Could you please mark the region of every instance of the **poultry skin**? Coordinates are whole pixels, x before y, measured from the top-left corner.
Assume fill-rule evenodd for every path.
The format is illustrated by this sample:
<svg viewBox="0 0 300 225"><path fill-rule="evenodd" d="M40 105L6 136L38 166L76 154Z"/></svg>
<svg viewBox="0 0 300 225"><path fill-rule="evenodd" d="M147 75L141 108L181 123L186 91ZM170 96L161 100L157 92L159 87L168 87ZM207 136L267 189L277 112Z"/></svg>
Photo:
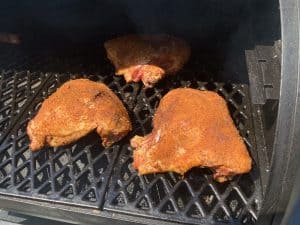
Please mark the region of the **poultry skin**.
<svg viewBox="0 0 300 225"><path fill-rule="evenodd" d="M30 147L33 151L38 150L45 146L55 146L65 145L75 141L94 130L102 137L102 143L105 147L109 146L123 137L131 130L131 125L128 114L122 103L118 98L106 85L85 79L78 79L66 82L54 93L44 101L36 116L28 123L27 130L31 143Z"/></svg>
<svg viewBox="0 0 300 225"><path fill-rule="evenodd" d="M167 74L174 74L181 69L188 60L190 56L190 48L186 42L178 38L163 34L159 35L132 35L134 34L120 37L105 42L104 46L107 52L107 56L116 68L116 75L124 75L126 81L129 82L133 81L134 82L142 81L146 87L151 87Z"/></svg>
<svg viewBox="0 0 300 225"><path fill-rule="evenodd" d="M155 114L153 122L153 128L152 132L144 137L136 136L131 139L131 145L134 150L133 155L134 159L133 166L141 175L151 173L173 171L182 174L194 167L206 167L211 168L214 173L213 177L219 182L223 182L238 174L246 173L250 171L252 161L244 143L230 116L225 100L215 92L198 90L189 88L179 88L171 91L163 97Z"/></svg>

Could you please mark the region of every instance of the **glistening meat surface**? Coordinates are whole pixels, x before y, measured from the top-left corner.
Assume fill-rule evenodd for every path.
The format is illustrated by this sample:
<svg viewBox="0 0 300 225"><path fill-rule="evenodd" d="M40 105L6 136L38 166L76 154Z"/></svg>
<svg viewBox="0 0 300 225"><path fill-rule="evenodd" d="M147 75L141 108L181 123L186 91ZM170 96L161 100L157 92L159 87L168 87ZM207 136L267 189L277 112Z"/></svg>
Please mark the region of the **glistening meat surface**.
<svg viewBox="0 0 300 225"><path fill-rule="evenodd" d="M139 174L143 174L172 171L183 174L193 167L206 167L211 168L214 172L214 177L217 181L222 182L226 181L236 174L246 173L250 171L252 161L244 143L230 116L225 100L220 96L214 92L208 91L203 91L187 88L179 88L171 91L163 97L155 114L153 122L153 128L152 132L144 137L136 136L131 140L131 145L134 149L134 159L133 166L138 170Z"/></svg>
<svg viewBox="0 0 300 225"><path fill-rule="evenodd" d="M188 60L190 56L190 48L186 42L178 38L167 35L128 35L109 40L104 44L108 57L114 65L116 70L116 75L124 75L126 81L129 82L133 81L134 82L142 81L146 87L151 87L166 75L169 74L174 74L181 69Z"/></svg>
<svg viewBox="0 0 300 225"><path fill-rule="evenodd" d="M68 144L77 140L83 136L94 130L100 135L104 146L109 146L123 137L131 130L131 124L126 110L122 103L118 98L106 85L85 79L70 80L64 84L54 93L43 102L41 107L37 114L29 123L27 127L27 132L31 141L30 146L31 150L36 150L40 149L44 146L58 146Z"/></svg>

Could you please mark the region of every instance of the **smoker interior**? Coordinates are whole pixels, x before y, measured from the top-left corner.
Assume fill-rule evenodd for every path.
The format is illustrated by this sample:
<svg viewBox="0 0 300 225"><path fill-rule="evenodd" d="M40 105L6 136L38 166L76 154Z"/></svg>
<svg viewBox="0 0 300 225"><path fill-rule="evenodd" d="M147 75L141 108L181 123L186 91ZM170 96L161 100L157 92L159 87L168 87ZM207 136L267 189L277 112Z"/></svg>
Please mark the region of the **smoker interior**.
<svg viewBox="0 0 300 225"><path fill-rule="evenodd" d="M253 1L206 1L177 1L138 2L122 1L97 1L93 3L50 1L45 3L29 1L20 3L6 2L0 13L2 18L0 32L19 34L21 39L21 44L0 43L0 195L49 202L67 207L71 206L105 212L109 215L134 215L136 222L145 223L144 217L159 222L176 222L197 224L229 222L239 224L254 224L259 216L268 182L276 120L279 91L280 69L280 37L278 4L271 5L267 1L258 5ZM253 168L250 173L235 177L232 181L221 184L214 181L209 170L194 168L183 177L173 173L168 173L139 176L132 166L132 150L128 144L132 136L150 133L152 117L161 99L168 91L178 87L189 87L217 92L226 99L232 117L244 140L253 159ZM33 153L29 150L26 129L27 123L36 113L42 102L66 81L82 77L107 84L119 97L124 103L130 115L134 129L126 138L108 149L104 149L97 135L93 133L68 146L56 148L46 148L41 151ZM103 41L127 33L166 33L184 38L191 45L192 53L190 61L177 75L168 77L151 89L144 89L141 84L132 83L126 84L123 78L114 76L114 68L106 57L103 46Z"/></svg>

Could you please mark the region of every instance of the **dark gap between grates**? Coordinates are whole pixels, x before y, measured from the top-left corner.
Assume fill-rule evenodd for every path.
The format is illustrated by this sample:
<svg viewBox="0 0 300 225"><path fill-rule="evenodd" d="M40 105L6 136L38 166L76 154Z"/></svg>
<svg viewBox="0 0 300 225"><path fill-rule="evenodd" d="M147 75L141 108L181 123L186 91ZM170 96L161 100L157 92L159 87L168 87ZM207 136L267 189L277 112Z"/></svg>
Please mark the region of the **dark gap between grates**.
<svg viewBox="0 0 300 225"><path fill-rule="evenodd" d="M72 179L71 180L70 174L70 170L71 169L67 168L65 169L58 175L54 178L54 188L56 192L60 192L63 188L64 187L70 184Z"/></svg>
<svg viewBox="0 0 300 225"><path fill-rule="evenodd" d="M142 192L143 191L143 187L140 179L137 175L127 186L126 189L127 194L128 192L128 197L127 197L129 201L130 202L134 201Z"/></svg>
<svg viewBox="0 0 300 225"><path fill-rule="evenodd" d="M136 207L139 209L144 210L148 210L150 209L150 205L149 202L146 197L145 197L141 198L141 200L137 203Z"/></svg>
<svg viewBox="0 0 300 225"><path fill-rule="evenodd" d="M201 204L206 212L208 214L209 214L211 210L215 207L218 201L218 200L216 195L210 186L206 186L201 192L199 196L199 201L200 199Z"/></svg>
<svg viewBox="0 0 300 225"><path fill-rule="evenodd" d="M37 172L34 177L34 188L36 188L40 187L46 182L50 179L51 173L50 167L51 166L47 165Z"/></svg>
<svg viewBox="0 0 300 225"><path fill-rule="evenodd" d="M192 196L186 184L187 183L182 182L173 194L174 198L178 208L181 210L184 210L186 207L189 201L191 200Z"/></svg>
<svg viewBox="0 0 300 225"><path fill-rule="evenodd" d="M167 193L166 188L162 180L158 179L151 187L149 190L149 195L152 202L153 207L155 207L159 205L159 204L166 195Z"/></svg>
<svg viewBox="0 0 300 225"><path fill-rule="evenodd" d="M20 167L22 168L18 168L16 172L14 174L14 184L17 185L22 182L27 178L29 178L29 177L31 173L30 168L30 164L28 163L24 163L23 166Z"/></svg>
<svg viewBox="0 0 300 225"><path fill-rule="evenodd" d="M195 204L192 204L187 213L187 216L193 218L199 219L203 217L203 213L202 215L200 208L197 204L193 203Z"/></svg>
<svg viewBox="0 0 300 225"><path fill-rule="evenodd" d="M236 190L233 190L226 199L225 201L229 209L231 216L236 219L241 215L244 209L244 203L240 196L237 192Z"/></svg>
<svg viewBox="0 0 300 225"><path fill-rule="evenodd" d="M214 219L219 222L228 222L230 218L227 214L224 209L220 207L216 212L214 215Z"/></svg>

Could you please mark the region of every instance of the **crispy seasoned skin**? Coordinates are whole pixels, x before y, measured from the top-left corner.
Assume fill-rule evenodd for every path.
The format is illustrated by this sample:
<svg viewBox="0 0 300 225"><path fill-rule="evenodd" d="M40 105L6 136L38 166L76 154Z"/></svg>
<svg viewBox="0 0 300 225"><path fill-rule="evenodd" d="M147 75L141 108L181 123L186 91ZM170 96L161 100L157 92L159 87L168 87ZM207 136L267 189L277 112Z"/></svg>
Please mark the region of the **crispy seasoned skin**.
<svg viewBox="0 0 300 225"><path fill-rule="evenodd" d="M161 35L129 35L116 38L108 41L104 44L108 57L114 65L116 69L116 75L124 75L126 81L129 82L133 81L135 82L142 81L146 87L151 87L167 74L174 74L181 69L188 60L190 56L190 48L186 42L178 38L163 34Z"/></svg>
<svg viewBox="0 0 300 225"><path fill-rule="evenodd" d="M136 136L131 140L131 146L135 149L133 154L134 158L133 166L138 170L139 174L146 174L150 173L171 171L183 174L193 167L206 167L211 168L214 172L214 177L218 182L223 182L229 179L234 175L249 172L251 168L251 159L244 143L230 116L225 100L220 96L214 92L197 90L188 88L179 88L171 91L163 97L155 114L153 122L153 128L152 132L144 137Z"/></svg>
<svg viewBox="0 0 300 225"><path fill-rule="evenodd" d="M31 141L30 148L34 151L40 149L44 146L58 146L68 144L79 139L94 130L101 136L103 146L109 146L123 137L131 130L131 124L127 112L122 103L118 98L106 85L85 79L70 80L64 84L54 93L47 99L43 103L38 113L29 123L27 127L27 132Z"/></svg>

